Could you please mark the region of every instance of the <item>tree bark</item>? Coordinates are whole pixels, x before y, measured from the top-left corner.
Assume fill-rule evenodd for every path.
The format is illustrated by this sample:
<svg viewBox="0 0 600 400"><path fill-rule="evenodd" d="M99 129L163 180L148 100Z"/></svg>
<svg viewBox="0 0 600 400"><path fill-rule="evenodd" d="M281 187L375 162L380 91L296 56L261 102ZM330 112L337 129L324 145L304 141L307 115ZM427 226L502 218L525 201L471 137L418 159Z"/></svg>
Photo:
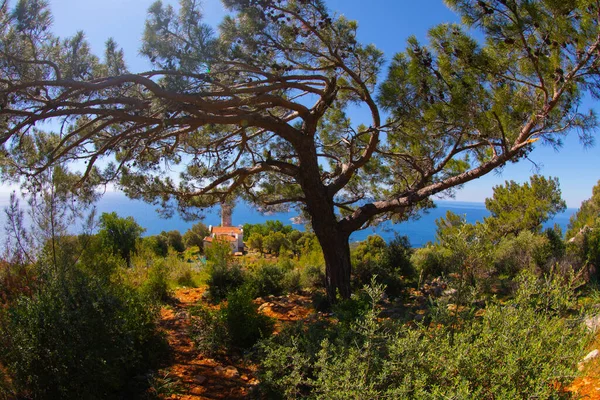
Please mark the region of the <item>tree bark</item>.
<svg viewBox="0 0 600 400"><path fill-rule="evenodd" d="M333 229L329 232L322 232L319 234L315 232L323 251L326 269L326 288L329 301L332 304L336 302L338 293L344 299L350 298L351 292L350 280L351 276L351 265L350 250L348 240L348 236L341 233L336 229Z"/></svg>
<svg viewBox="0 0 600 400"><path fill-rule="evenodd" d="M321 246L325 260L326 272L326 285L327 295L331 304L335 303L338 295L345 299L350 298L351 292L350 284L351 270L351 266L349 242L349 234L339 228L340 226L334 211L333 200L324 195L320 190L314 191L323 195L321 196L307 196L306 209L311 217L311 224L315 234Z"/></svg>
<svg viewBox="0 0 600 400"><path fill-rule="evenodd" d="M296 146L300 160L299 173L296 179L300 185L304 194L304 203L307 211L311 218L311 225L323 251L326 269L326 287L328 299L332 304L336 302L338 293L344 299L350 298L351 292L350 282L351 272L351 265L349 243L348 243L350 231L341 229L340 224L335 213L333 195L323 183L314 142L310 140Z"/></svg>

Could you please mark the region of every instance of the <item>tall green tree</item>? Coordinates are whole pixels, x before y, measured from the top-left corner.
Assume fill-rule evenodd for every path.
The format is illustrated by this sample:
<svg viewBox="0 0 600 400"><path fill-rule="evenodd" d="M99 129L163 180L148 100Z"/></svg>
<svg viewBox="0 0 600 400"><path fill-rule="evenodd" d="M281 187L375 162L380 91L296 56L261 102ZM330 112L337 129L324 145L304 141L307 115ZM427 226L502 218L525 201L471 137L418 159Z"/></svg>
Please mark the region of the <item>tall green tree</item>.
<svg viewBox="0 0 600 400"><path fill-rule="evenodd" d="M125 260L128 267L131 267L131 257L136 251L137 240L140 238L145 229L138 225L131 216L124 218L119 217L115 211L110 213L103 213L100 217L100 223L101 229L99 235L110 249Z"/></svg>
<svg viewBox="0 0 600 400"><path fill-rule="evenodd" d="M578 105L586 91L599 95L599 7L595 0L536 1L506 0L447 0L448 5L462 17L462 24L444 24L431 28L427 45L411 37L405 50L393 56L386 76L381 81L384 56L375 46L357 42L358 24L328 10L323 0L223 0L230 13L215 32L202 22L201 5L194 0L181 0L178 11L157 1L149 10L140 52L152 65L151 71L129 72L117 44L109 39L103 59L92 54L82 32L63 40L51 34L51 17L44 0L19 0L12 11L5 2L0 9L0 140L5 152L0 162L7 175L34 175L58 160L86 160L83 179L117 180L130 196L173 207L187 214L239 195L266 211L295 207L308 217L325 255L328 295L350 297L350 254L348 240L352 232L386 219L403 220L431 205L430 196L448 191L510 162L527 156L536 141L559 145L561 135L577 127L585 141L597 124L593 114L580 113ZM367 108L371 120L361 125L350 120L350 106ZM59 132L40 133L40 122L57 119L63 122ZM182 171L179 180L169 173L175 164Z"/></svg>
<svg viewBox="0 0 600 400"><path fill-rule="evenodd" d="M170 247L179 253L183 252L186 248L183 237L178 230L174 230L167 232L161 232L161 235L165 235L168 239L169 248Z"/></svg>
<svg viewBox="0 0 600 400"><path fill-rule="evenodd" d="M517 234L526 230L536 233L541 232L542 224L566 209L566 203L562 198L558 178L546 178L542 176L533 175L528 182L521 184L512 181L506 181L504 185L494 186L492 198L485 199L485 206L492 215L484 220L496 238L504 237L509 234Z"/></svg>
<svg viewBox="0 0 600 400"><path fill-rule="evenodd" d="M591 228L595 226L600 215L600 181L592 188L592 197L582 202L582 203L578 211L571 217L566 235L567 239L569 239L575 236L586 226Z"/></svg>
<svg viewBox="0 0 600 400"><path fill-rule="evenodd" d="M210 232L207 226L203 222L198 222L192 226L189 230L184 233L183 238L184 242L187 247L196 246L203 252L203 242L204 238L208 236Z"/></svg>

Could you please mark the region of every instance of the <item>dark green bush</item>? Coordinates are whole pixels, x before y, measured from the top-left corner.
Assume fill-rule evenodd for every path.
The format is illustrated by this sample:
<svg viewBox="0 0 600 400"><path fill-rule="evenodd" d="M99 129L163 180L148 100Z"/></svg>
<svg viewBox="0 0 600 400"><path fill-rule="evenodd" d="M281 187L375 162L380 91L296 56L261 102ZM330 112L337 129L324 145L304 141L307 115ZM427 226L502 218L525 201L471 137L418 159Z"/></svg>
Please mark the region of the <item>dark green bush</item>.
<svg viewBox="0 0 600 400"><path fill-rule="evenodd" d="M555 226L555 229L547 228L544 232L544 234L548 240L549 244L549 250L550 254L553 258L558 259L564 256L566 252L566 245L563 239L562 231L559 226Z"/></svg>
<svg viewBox="0 0 600 400"><path fill-rule="evenodd" d="M353 270L352 283L355 289L360 288L371 281L374 277L377 282L386 286L386 292L391 295L396 296L400 294L404 285L401 271L385 261L385 259L380 259L382 260L374 261L370 260L353 266Z"/></svg>
<svg viewBox="0 0 600 400"><path fill-rule="evenodd" d="M212 300L216 302L219 302L227 297L230 292L240 287L245 281L243 272L240 266L236 264L218 263L220 264L210 264L208 267L208 279L207 277L208 292Z"/></svg>
<svg viewBox="0 0 600 400"><path fill-rule="evenodd" d="M285 291L285 283L286 271L277 265L272 264L268 264L258 268L249 275L247 279L247 285L254 297L261 297L270 295L277 296L282 295Z"/></svg>
<svg viewBox="0 0 600 400"><path fill-rule="evenodd" d="M269 336L273 329L273 321L268 317L258 312L257 307L253 302L252 291L245 286L229 293L226 304L218 311L201 305L193 308L191 312L192 317L191 332L195 345L205 354L213 355L222 353L229 349L249 349L260 339Z"/></svg>
<svg viewBox="0 0 600 400"><path fill-rule="evenodd" d="M8 370L17 390L27 396L46 399L88 399L117 397L134 374L145 370L162 352L164 344L157 334L154 322L158 311L133 290L89 275L77 270L71 270L64 274L49 277L33 296L21 296L6 311L0 324L0 361Z"/></svg>
<svg viewBox="0 0 600 400"><path fill-rule="evenodd" d="M302 286L311 289L321 289L325 287L325 281L326 279L324 266L314 265L310 265L306 266L302 272Z"/></svg>
<svg viewBox="0 0 600 400"><path fill-rule="evenodd" d="M413 280L417 278L415 269L411 262L411 258L413 251L408 237L396 235L387 245L383 257L383 261L388 270L394 271L394 273L402 276L404 280Z"/></svg>
<svg viewBox="0 0 600 400"><path fill-rule="evenodd" d="M228 337L227 326L223 317L223 313L219 310L212 309L206 306L200 304L191 310L191 321L190 330L191 336L195 345L203 354L211 356L217 354L226 349L228 342Z"/></svg>
<svg viewBox="0 0 600 400"><path fill-rule="evenodd" d="M260 339L269 336L272 332L274 325L272 320L268 317L258 312L257 306L253 302L252 294L243 287L230 293L227 297L227 305L222 310L222 316L227 328L228 336L230 345L238 348L247 349L251 347Z"/></svg>
<svg viewBox="0 0 600 400"><path fill-rule="evenodd" d="M302 274L297 270L291 270L286 272L285 276L283 281L284 291L288 293L297 293L301 292L303 288L302 285Z"/></svg>
<svg viewBox="0 0 600 400"><path fill-rule="evenodd" d="M388 245L380 238L376 236L372 236L365 242L360 243L353 251L353 271L352 282L354 287L358 289L370 283L374 276L377 282L386 286L386 290L388 294L396 296L400 294L405 284L404 282L416 280L416 274L410 259L412 252L407 236L396 236Z"/></svg>

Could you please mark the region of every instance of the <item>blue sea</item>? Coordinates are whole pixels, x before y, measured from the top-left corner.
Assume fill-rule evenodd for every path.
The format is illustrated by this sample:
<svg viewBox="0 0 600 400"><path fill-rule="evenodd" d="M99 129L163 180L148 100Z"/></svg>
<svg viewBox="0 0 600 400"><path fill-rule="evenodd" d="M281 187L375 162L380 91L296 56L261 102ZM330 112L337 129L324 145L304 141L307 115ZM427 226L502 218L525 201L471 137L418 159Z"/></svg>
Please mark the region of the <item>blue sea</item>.
<svg viewBox="0 0 600 400"><path fill-rule="evenodd" d="M373 234L377 234L388 240L393 238L396 234L407 235L413 247L420 247L435 239L435 220L446 215L447 210L466 217L467 222L473 223L481 220L489 214L483 203L479 203L452 201L436 201L436 208L429 210L418 219L395 224L388 221L374 228L370 228L356 232L351 237L351 241L360 241ZM195 222L186 222L177 215L169 219L162 219L156 211L156 207L140 201L127 199L122 193L109 192L104 195L96 205L98 213L115 211L122 217L132 216L140 225L146 229L145 235L156 235L162 231L179 230L182 234L192 226ZM292 224L296 229L304 230L305 226L301 224L293 224L292 220L297 214L293 212L272 214L268 215L262 214L247 204L239 202L234 209L232 218L235 225L262 223L270 219L280 220L283 224ZM578 209L570 208L546 223L544 227L551 227L557 224L565 231L570 218ZM219 207L208 210L203 222L207 225L220 225ZM4 208L8 203L9 194L0 194L0 208ZM3 227L6 217L3 210L0 214L0 227ZM4 229L0 229L0 238L4 237ZM73 231L77 233L77 227L73 227Z"/></svg>

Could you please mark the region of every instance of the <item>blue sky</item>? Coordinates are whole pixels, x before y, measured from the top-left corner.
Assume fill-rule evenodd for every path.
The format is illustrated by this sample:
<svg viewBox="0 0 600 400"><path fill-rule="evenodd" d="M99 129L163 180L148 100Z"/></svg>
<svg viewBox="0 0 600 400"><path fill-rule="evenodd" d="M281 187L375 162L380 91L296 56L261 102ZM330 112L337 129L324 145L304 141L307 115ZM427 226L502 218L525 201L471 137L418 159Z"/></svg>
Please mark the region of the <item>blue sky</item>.
<svg viewBox="0 0 600 400"><path fill-rule="evenodd" d="M124 50L129 68L134 72L150 67L138 54L146 12L152 1L148 0L49 0L54 17L54 32L63 37L72 35L79 30L84 30L96 55L104 52L104 42L112 36ZM458 22L457 16L445 6L441 0L423 0L419 1L399 0L326 0L331 10L359 22L359 40L364 43L373 43L384 52L387 60L391 59L394 53L404 49L407 38L412 35L425 42L428 30L436 24L446 22ZM595 147L584 150L574 133L566 139L564 147L558 152L549 147L539 146L533 151L530 158L541 167L539 173L548 176L554 176L560 179L563 196L569 207L578 207L581 201L591 196L592 188L600 178L600 139ZM511 179L520 182L526 181L534 171L531 163L523 161L517 164L510 164L499 173L492 173L468 184L456 194L456 200L479 202L492 195L492 187ZM203 7L206 22L216 27L225 13L220 0L204 0ZM583 108L595 107L600 112L600 107L588 100ZM164 3L176 5L176 1L165 0Z"/></svg>

